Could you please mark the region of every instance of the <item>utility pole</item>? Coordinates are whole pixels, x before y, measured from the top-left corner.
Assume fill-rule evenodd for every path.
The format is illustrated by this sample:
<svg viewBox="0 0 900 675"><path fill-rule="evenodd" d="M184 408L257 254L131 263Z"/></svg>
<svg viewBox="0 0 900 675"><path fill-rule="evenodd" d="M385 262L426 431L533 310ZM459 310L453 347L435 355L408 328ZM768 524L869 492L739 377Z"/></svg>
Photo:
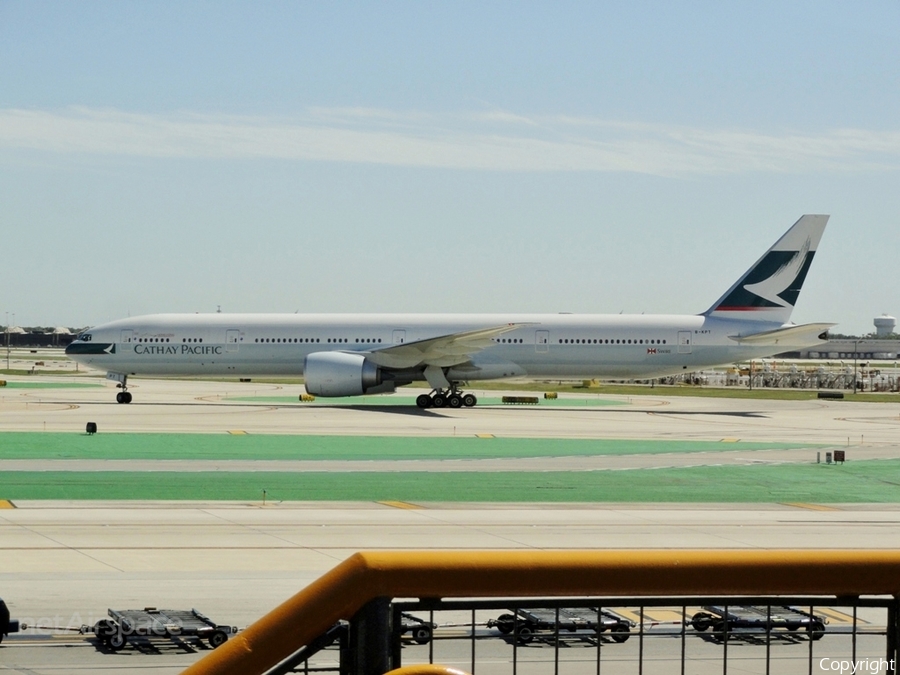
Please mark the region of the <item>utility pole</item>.
<svg viewBox="0 0 900 675"><path fill-rule="evenodd" d="M6 315L6 350L7 370L11 369L10 368L10 334L9 317L9 313L7 310Z"/></svg>

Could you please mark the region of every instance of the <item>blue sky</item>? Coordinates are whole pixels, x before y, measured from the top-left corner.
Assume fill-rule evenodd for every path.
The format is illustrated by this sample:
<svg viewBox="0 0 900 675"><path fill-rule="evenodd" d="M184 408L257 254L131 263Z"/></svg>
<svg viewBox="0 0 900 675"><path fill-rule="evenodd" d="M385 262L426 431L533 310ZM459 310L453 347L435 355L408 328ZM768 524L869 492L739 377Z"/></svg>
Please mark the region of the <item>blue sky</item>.
<svg viewBox="0 0 900 675"><path fill-rule="evenodd" d="M893 2L376 3L274 2L0 2L0 315L16 312L16 324L78 326L157 311L414 311L702 312L804 212L833 215L793 319L838 322L840 332L868 332L876 314L900 314L897 280L900 236L900 4Z"/></svg>

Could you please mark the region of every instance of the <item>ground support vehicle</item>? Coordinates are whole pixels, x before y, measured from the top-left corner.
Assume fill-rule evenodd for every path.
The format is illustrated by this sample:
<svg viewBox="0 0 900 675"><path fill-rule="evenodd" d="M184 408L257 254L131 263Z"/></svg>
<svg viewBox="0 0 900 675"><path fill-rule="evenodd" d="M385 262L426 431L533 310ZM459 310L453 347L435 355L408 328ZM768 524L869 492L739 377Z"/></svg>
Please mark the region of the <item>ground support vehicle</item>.
<svg viewBox="0 0 900 675"><path fill-rule="evenodd" d="M726 634L742 631L746 633L765 634L775 629L782 629L794 634L803 629L811 640L819 640L824 636L827 619L794 606L733 606L711 605L702 607L702 611L695 613L690 622L694 629L701 632L711 629L714 636L722 640Z"/></svg>
<svg viewBox="0 0 900 675"><path fill-rule="evenodd" d="M109 619L100 620L92 627L85 627L87 632L91 632L112 650L117 651L124 648L129 640L140 639L146 640L163 639L170 640L188 638L207 641L210 647L215 648L226 642L230 636L237 632L237 627L217 624L195 609L183 610L160 609L149 607L142 610L108 610Z"/></svg>
<svg viewBox="0 0 900 675"><path fill-rule="evenodd" d="M593 607L583 608L535 609L517 609L486 622L488 627L495 627L503 634L514 634L517 641L523 644L531 642L536 637L547 637L565 633L574 634L580 637L596 637L606 631L614 642L622 643L628 639L631 629L635 624L628 619L610 610Z"/></svg>

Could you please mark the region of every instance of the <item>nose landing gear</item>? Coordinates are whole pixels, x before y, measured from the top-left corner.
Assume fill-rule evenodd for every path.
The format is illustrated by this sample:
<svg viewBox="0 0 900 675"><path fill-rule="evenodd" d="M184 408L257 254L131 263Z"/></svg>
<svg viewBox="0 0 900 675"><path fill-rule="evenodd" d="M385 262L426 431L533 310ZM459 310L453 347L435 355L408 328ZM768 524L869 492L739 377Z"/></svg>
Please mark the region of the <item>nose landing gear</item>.
<svg viewBox="0 0 900 675"><path fill-rule="evenodd" d="M122 404L130 404L132 401L132 394L127 391L127 375L109 374L108 373L107 378L116 380L120 383L116 386L122 390L116 394L116 399L117 403Z"/></svg>

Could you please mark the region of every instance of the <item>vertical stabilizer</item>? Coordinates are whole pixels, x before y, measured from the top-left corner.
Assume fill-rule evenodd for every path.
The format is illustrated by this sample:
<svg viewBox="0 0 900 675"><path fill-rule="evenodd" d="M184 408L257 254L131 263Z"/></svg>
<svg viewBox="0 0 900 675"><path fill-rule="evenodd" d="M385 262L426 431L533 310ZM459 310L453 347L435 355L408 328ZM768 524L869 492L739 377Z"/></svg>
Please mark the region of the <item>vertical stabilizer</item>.
<svg viewBox="0 0 900 675"><path fill-rule="evenodd" d="M804 215L715 303L704 314L712 317L783 323L788 322L829 217L828 215Z"/></svg>

